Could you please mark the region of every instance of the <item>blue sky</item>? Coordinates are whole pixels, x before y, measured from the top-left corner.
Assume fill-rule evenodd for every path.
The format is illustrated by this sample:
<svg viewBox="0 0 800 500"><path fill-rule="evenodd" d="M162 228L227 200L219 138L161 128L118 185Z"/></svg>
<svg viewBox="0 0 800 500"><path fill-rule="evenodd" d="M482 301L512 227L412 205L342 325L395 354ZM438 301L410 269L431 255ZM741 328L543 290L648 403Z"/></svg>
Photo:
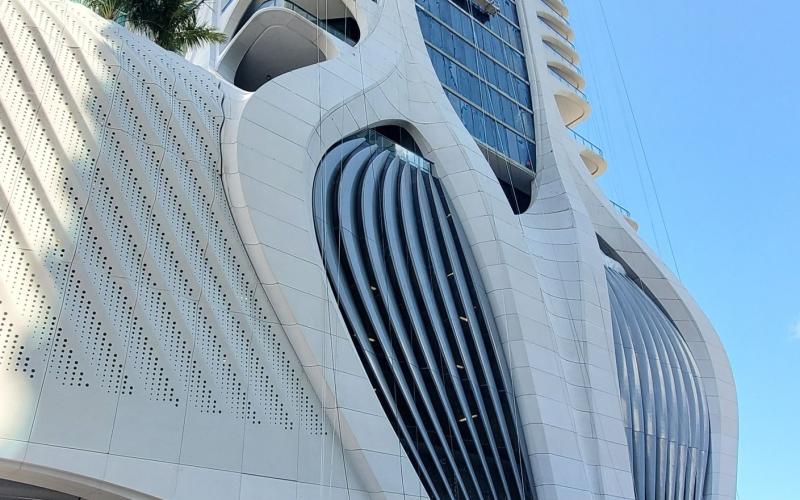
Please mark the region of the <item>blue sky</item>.
<svg viewBox="0 0 800 500"><path fill-rule="evenodd" d="M740 500L794 500L800 498L797 476L800 471L800 198L800 26L800 2L780 0L765 6L719 0L654 2L602 0L662 205L681 277L715 325L731 359L739 396L740 428L738 496ZM637 140L597 0L571 0L570 15L594 113L580 131L604 149L610 168L600 182L610 197L629 209L642 226L640 234L674 267Z"/></svg>

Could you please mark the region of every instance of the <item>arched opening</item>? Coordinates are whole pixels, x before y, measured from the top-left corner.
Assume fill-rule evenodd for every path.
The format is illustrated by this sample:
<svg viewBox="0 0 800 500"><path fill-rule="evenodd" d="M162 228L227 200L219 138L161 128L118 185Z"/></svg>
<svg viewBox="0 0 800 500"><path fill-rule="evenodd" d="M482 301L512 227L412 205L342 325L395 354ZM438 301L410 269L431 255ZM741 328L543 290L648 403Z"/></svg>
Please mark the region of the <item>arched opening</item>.
<svg viewBox="0 0 800 500"><path fill-rule="evenodd" d="M21 469L0 475L0 500L84 500L86 494L90 491L92 500L122 500L126 499L149 500L154 497L126 487L62 470L39 466L32 463L25 463Z"/></svg>
<svg viewBox="0 0 800 500"><path fill-rule="evenodd" d="M525 190L519 188L515 185L498 179L505 195L514 213L518 215L524 213L530 205L532 198L530 188L531 182L528 183L529 189Z"/></svg>
<svg viewBox="0 0 800 500"><path fill-rule="evenodd" d="M81 500L81 497L76 496L45 488L25 483L8 480L0 478L0 499L5 500Z"/></svg>
<svg viewBox="0 0 800 500"><path fill-rule="evenodd" d="M220 56L218 63L218 73L244 90L254 91L272 79L296 69L329 60L336 56L340 48L354 45L360 40L361 32L357 22L341 0L328 0L323 3L312 0L254 0L244 11L237 21L231 21L230 25L235 27L230 34L230 40Z"/></svg>
<svg viewBox="0 0 800 500"><path fill-rule="evenodd" d="M502 188L512 210L517 215L524 213L528 208L532 200L532 188L535 177L535 171L530 163L523 166L496 151L479 144L480 148ZM529 158L535 158L535 150L531 142Z"/></svg>
<svg viewBox="0 0 800 500"><path fill-rule="evenodd" d="M335 144L323 157L314 179L313 210L318 242L330 283L357 351L377 395L404 448L431 498L534 498L534 482L510 387L510 372L500 344L499 332L476 262L458 218L443 187L407 131L393 125L360 132Z"/></svg>
<svg viewBox="0 0 800 500"><path fill-rule="evenodd" d="M245 90L254 91L272 79L296 69L327 60L326 54L318 47L314 31L303 28L293 29L286 25L276 25L265 28L254 41L242 58L235 72L233 81L236 86Z"/></svg>

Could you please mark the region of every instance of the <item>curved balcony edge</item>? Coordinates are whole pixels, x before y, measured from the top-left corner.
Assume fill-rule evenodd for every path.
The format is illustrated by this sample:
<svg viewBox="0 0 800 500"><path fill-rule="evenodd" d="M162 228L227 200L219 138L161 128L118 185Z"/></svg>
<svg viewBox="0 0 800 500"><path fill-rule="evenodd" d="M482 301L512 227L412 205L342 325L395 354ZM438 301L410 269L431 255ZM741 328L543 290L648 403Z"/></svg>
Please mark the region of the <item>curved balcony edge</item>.
<svg viewBox="0 0 800 500"><path fill-rule="evenodd" d="M568 8L559 0L540 0L548 9L562 19L563 23L569 24L567 17L569 13Z"/></svg>
<svg viewBox="0 0 800 500"><path fill-rule="evenodd" d="M565 18L569 15L569 10L565 3L561 0L541 0L544 4Z"/></svg>
<svg viewBox="0 0 800 500"><path fill-rule="evenodd" d="M609 199L609 201L613 207L623 218L634 230L634 231L638 231L639 225L637 221L632 218L630 211L625 208L612 200Z"/></svg>
<svg viewBox="0 0 800 500"><path fill-rule="evenodd" d="M549 51L551 50L557 53L566 60L572 64L577 66L580 62L580 56L574 47L565 43L563 39L549 34L543 34L541 38L543 43Z"/></svg>
<svg viewBox="0 0 800 500"><path fill-rule="evenodd" d="M587 169L592 177L598 177L602 175L607 171L608 165L604 157L598 154L593 150L589 148L581 149L580 155Z"/></svg>
<svg viewBox="0 0 800 500"><path fill-rule="evenodd" d="M338 54L337 43L332 35L310 20L290 9L282 7L266 7L255 12L242 26L230 40L217 60L217 72L222 77L246 91L253 91L270 80L290 71L335 58ZM242 76L242 72L251 73L246 75ZM265 50L259 50L263 44ZM285 46L281 50L280 43Z"/></svg>
<svg viewBox="0 0 800 500"><path fill-rule="evenodd" d="M587 97L583 92L551 68L549 68L554 83L553 92L555 99L565 125L568 127L573 126L587 119L591 113L591 106Z"/></svg>
<svg viewBox="0 0 800 500"><path fill-rule="evenodd" d="M570 43L573 44L574 32L570 26L562 19L550 12L542 10L538 10L537 15L543 22L564 38Z"/></svg>
<svg viewBox="0 0 800 500"><path fill-rule="evenodd" d="M598 177L606 172L608 165L601 149L593 143L571 128L567 128L573 139L581 146L580 155L590 174L594 177Z"/></svg>
<svg viewBox="0 0 800 500"><path fill-rule="evenodd" d="M585 88L586 82L584 78L576 68L570 65L565 61L561 59L547 58L547 64L551 71L555 72L561 79L566 81L570 85L582 93L582 89Z"/></svg>

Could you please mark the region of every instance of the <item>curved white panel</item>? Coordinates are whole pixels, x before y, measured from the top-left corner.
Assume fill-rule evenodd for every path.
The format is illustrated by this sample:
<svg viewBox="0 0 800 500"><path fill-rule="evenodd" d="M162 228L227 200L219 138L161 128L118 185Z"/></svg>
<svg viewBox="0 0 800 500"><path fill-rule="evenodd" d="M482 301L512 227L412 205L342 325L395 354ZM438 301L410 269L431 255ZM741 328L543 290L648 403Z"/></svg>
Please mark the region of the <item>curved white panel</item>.
<svg viewBox="0 0 800 500"><path fill-rule="evenodd" d="M637 498L636 486L657 484L659 467L639 466L639 447L630 445L615 356L612 299L597 235L637 274L680 334L700 376L684 379L684 395L705 393L711 442L707 470L684 466L683 495L705 477L704 500L735 499L737 430L735 386L724 349L707 319L678 282L613 209L586 170L579 146L563 125L543 38L553 33L536 15L550 3L502 1L492 23L519 16L522 60L535 92L521 96L535 118L537 145L530 207L515 216L490 164L454 110L432 66L413 1L346 1L362 31L358 45L339 44L329 60L283 73L251 93L241 92L216 77L68 0L6 0L0 3L0 331L0 476L85 498L265 499L442 497L423 478L438 465L418 466L379 397L352 341L353 335L316 242L313 207L313 179L324 154L356 131L388 125L404 126L433 164L441 196L413 190L415 173L398 176L405 192L386 224L418 246L396 247L382 260L371 246L349 265L379 269L407 250L414 253L406 277L455 262L436 214L443 198L464 229L457 238L475 261L463 281L482 282L488 300L478 308L497 329L495 350L510 367L505 387L519 418L507 430L523 437L514 454L529 462L537 499ZM499 436L482 456L470 453L469 430L440 465L459 470L454 495L491 475L490 495L514 497L515 471L493 474L491 459L509 454L500 425L488 432L476 416L475 436ZM432 273L409 284L427 293L416 303L444 333L457 331L459 304L477 303L459 287L449 294L440 293L447 274ZM466 407L453 389L444 405L435 387L419 405L447 431L447 405L455 418L477 400L468 376L462 387ZM702 435L690 432L703 407L699 402L686 418L653 419L654 436L677 429L676 449ZM202 18L222 22L244 3L205 2ZM666 402L667 377L651 378L653 409ZM494 389L477 383L488 403L471 414L492 416ZM415 218L414 196L430 211L431 217ZM215 46L196 53L215 68ZM425 254L432 241L444 241L443 252ZM387 330L395 312L388 306L380 321ZM448 11L463 9L465 2L446 0ZM396 305L409 292L392 290Z"/></svg>

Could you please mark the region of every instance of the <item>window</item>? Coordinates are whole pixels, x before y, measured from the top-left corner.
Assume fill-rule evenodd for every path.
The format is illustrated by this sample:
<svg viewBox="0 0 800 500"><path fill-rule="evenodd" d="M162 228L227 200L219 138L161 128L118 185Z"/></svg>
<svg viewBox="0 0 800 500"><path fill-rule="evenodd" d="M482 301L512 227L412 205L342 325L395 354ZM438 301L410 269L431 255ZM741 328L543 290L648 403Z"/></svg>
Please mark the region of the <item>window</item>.
<svg viewBox="0 0 800 500"><path fill-rule="evenodd" d="M499 14L490 16L478 11L466 0L417 0L417 8L421 29L434 68L456 112L475 139L522 166L532 170L533 166L529 152L533 150L534 134L531 93L515 2L511 0L501 0Z"/></svg>

